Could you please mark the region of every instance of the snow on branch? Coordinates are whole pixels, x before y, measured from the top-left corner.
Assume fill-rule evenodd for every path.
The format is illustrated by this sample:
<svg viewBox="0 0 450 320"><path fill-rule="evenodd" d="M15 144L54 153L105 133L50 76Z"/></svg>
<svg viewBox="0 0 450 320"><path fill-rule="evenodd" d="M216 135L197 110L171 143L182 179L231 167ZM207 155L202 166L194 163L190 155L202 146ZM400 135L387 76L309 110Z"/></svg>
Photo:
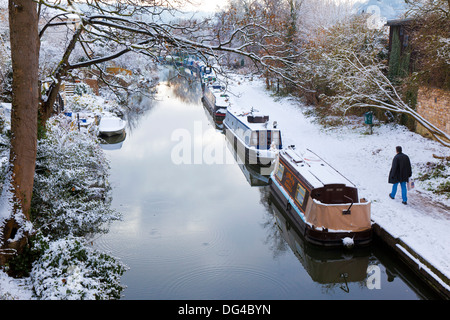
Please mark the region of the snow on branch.
<svg viewBox="0 0 450 320"><path fill-rule="evenodd" d="M367 65L363 65L360 60L354 52L347 52L347 55L339 60L342 65L341 71L344 71L342 75L343 86L348 90L340 92L342 93L334 97L334 107L339 108L345 112L351 108L358 107L372 107L409 115L429 131L432 136L443 145L450 147L450 136L441 130L424 118L404 102L400 95L390 80L386 77L382 71L382 65L374 63Z"/></svg>
<svg viewBox="0 0 450 320"><path fill-rule="evenodd" d="M114 4L98 1L87 1L82 10L69 1L69 5L65 7L61 1L40 1L40 3L53 9L56 13L41 30L41 36L52 27L59 27L64 24L66 19L69 14L75 15L79 18L76 29L72 31L73 37L56 69L53 73L56 82L60 82L71 70L100 64L117 58L129 52L135 52L147 54L156 60L159 55L177 51L204 57L207 62L209 56L219 62L225 53L246 57L252 61L258 67L271 72L286 81L293 83L307 91L313 90L303 87L303 79L294 76L293 70L297 69L294 61L299 57L293 54L279 41L280 35L255 20L247 23L234 25L232 30L217 28L207 20L202 21L169 20L160 16L156 20L155 15L164 12L156 10L155 6L168 10L172 7L171 2L160 0L160 6L156 6L154 1L141 3L133 9L134 2L126 1L122 3L127 8L122 15L119 10L120 3ZM90 44L90 52L81 59L69 58L79 44ZM73 23L67 23L68 28ZM50 98L48 104L53 103ZM57 85L51 87L57 89ZM133 15L128 14L133 11Z"/></svg>

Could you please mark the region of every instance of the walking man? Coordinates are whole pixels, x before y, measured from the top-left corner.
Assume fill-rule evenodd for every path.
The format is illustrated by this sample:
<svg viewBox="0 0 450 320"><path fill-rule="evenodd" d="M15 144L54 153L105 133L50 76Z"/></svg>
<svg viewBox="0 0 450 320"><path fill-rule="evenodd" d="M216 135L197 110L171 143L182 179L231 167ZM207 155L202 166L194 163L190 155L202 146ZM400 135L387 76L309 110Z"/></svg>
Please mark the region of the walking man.
<svg viewBox="0 0 450 320"><path fill-rule="evenodd" d="M402 203L406 205L407 203L407 188L406 184L411 176L412 172L410 160L408 156L402 152L402 147L397 145L396 150L397 153L393 159L391 170L390 170L388 182L393 184L392 191L389 195L390 199L394 199L397 191L398 184L400 183L401 189L402 199Z"/></svg>

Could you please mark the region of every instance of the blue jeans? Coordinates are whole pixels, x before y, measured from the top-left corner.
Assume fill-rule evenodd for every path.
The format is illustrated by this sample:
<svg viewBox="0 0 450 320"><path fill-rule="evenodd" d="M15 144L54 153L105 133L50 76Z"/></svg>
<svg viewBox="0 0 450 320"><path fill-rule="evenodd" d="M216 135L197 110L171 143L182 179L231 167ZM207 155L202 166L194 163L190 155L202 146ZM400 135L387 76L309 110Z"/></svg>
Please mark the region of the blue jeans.
<svg viewBox="0 0 450 320"><path fill-rule="evenodd" d="M406 182L400 182L401 189L402 199L403 202L407 202L407 191ZM397 192L398 183L394 183L393 185L391 195L394 199Z"/></svg>

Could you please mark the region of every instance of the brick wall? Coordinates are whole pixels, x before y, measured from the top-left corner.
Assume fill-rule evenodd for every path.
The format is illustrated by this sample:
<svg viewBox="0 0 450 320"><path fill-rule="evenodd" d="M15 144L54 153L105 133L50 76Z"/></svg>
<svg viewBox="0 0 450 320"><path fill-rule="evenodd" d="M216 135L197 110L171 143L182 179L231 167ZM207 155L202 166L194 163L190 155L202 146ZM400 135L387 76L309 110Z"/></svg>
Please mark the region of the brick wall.
<svg viewBox="0 0 450 320"><path fill-rule="evenodd" d="M441 89L421 87L418 92L418 101L417 110L420 115L437 127L448 134L450 134L450 91L446 91ZM416 130L419 133L425 136L431 136L422 126L418 124Z"/></svg>

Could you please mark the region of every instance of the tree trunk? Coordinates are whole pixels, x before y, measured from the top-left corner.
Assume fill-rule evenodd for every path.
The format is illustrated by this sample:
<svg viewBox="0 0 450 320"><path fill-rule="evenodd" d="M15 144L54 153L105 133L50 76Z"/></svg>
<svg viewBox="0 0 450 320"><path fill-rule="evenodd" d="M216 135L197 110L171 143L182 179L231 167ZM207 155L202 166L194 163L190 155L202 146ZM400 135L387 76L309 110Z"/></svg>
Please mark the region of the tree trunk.
<svg viewBox="0 0 450 320"><path fill-rule="evenodd" d="M11 50L12 65L13 69L11 131L12 132L10 157L12 165L12 178L16 199L26 217L29 218L29 212L33 187L37 145L37 113L39 101L38 69L39 49L37 5L35 1L23 0L9 0L9 7Z"/></svg>
<svg viewBox="0 0 450 320"><path fill-rule="evenodd" d="M1 239L2 248L13 248L19 251L23 244L23 239L18 239L14 244L7 240L13 239L19 227L16 216L23 213L26 219L30 220L30 209L34 178L37 146L37 115L39 99L38 70L39 49L37 5L35 1L27 0L9 0L9 12L11 55L13 72L12 93L11 138L10 160L11 168L11 191L14 203L10 220L6 222L3 232L3 239Z"/></svg>

